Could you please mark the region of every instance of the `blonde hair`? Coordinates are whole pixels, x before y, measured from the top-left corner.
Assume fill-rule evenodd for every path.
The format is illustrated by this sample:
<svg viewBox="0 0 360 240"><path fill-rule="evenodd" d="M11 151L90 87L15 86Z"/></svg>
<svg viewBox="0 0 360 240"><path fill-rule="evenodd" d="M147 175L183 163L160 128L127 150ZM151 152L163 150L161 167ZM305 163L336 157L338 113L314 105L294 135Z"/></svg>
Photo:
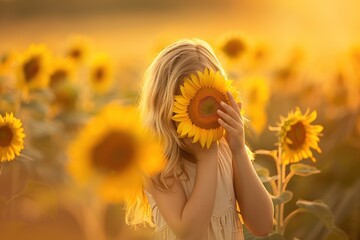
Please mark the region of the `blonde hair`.
<svg viewBox="0 0 360 240"><path fill-rule="evenodd" d="M163 190L169 189L165 182L165 178L171 176L178 178L181 174L185 172L180 160L180 149L183 148L183 143L179 138L176 129L175 123L171 118L173 114L172 110L176 88L180 85L185 77L197 71L202 71L206 68L210 68L221 73L225 77L225 72L210 45L199 39L182 39L170 45L161 51L153 61L146 71L144 75L138 106L143 120L146 127L150 129L160 136L164 144L164 153L167 163L162 172L157 175L157 179L154 183ZM146 198L144 191L142 189L137 196L125 202L125 219L127 224L135 226L141 224L147 224L154 226L152 218L152 210ZM253 159L253 154L246 145L250 157Z"/></svg>

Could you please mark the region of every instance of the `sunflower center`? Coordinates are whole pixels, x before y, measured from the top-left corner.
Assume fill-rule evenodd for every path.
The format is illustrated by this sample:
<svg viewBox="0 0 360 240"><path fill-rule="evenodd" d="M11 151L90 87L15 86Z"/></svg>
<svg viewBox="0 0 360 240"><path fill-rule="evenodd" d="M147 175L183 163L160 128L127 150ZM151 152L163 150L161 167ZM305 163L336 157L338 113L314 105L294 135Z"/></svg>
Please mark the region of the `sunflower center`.
<svg viewBox="0 0 360 240"><path fill-rule="evenodd" d="M25 76L25 80L28 82L29 82L38 74L40 67L39 61L40 63L40 58L39 56L35 56L30 59L24 64L23 68Z"/></svg>
<svg viewBox="0 0 360 240"><path fill-rule="evenodd" d="M75 48L73 49L69 52L69 56L73 58L74 59L80 59L82 55L82 54L81 50Z"/></svg>
<svg viewBox="0 0 360 240"><path fill-rule="evenodd" d="M105 75L105 71L102 67L98 67L94 72L94 78L96 82L101 82L103 79Z"/></svg>
<svg viewBox="0 0 360 240"><path fill-rule="evenodd" d="M1 147L5 147L9 146L13 137L13 133L9 127L7 126L4 126L0 127L0 145Z"/></svg>
<svg viewBox="0 0 360 240"><path fill-rule="evenodd" d="M229 56L234 58L239 56L245 49L244 43L241 41L236 39L232 39L228 41L223 48L223 51Z"/></svg>
<svg viewBox="0 0 360 240"><path fill-rule="evenodd" d="M287 137L293 142L290 144L288 144L291 149L295 150L302 147L305 141L306 135L306 131L305 127L302 122L301 123L300 121L295 124L291 126L291 128L287 134Z"/></svg>
<svg viewBox="0 0 360 240"><path fill-rule="evenodd" d="M65 80L67 76L67 72L66 71L62 69L59 69L55 71L51 74L50 79L50 85L52 88L56 86L60 83L64 81Z"/></svg>
<svg viewBox="0 0 360 240"><path fill-rule="evenodd" d="M197 126L204 129L212 129L217 128L221 125L218 122L218 114L215 112L219 109L223 109L220 105L220 101L227 102L225 95L218 91L212 88L200 88L197 92L194 98L189 102L188 110L189 116L192 122Z"/></svg>
<svg viewBox="0 0 360 240"><path fill-rule="evenodd" d="M5 54L1 56L0 59L0 63L2 64L6 63L6 62L8 59L9 58L7 54Z"/></svg>
<svg viewBox="0 0 360 240"><path fill-rule="evenodd" d="M132 136L127 133L118 131L119 132L113 132L104 137L99 144L97 144L92 153L92 163L94 167L103 172L108 173L117 173L122 171L128 167L134 161L135 153L135 142Z"/></svg>

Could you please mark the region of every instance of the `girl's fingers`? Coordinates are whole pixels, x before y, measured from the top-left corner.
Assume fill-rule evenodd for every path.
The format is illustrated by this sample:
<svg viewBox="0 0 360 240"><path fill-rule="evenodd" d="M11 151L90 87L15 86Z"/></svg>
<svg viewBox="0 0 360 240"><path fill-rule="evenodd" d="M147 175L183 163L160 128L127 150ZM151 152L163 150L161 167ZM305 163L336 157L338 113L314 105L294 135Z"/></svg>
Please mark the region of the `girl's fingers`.
<svg viewBox="0 0 360 240"><path fill-rule="evenodd" d="M218 115L220 115L223 120L225 120L226 123L236 129L237 128L239 127L239 122L237 121L227 114L220 110L217 110Z"/></svg>
<svg viewBox="0 0 360 240"><path fill-rule="evenodd" d="M225 128L224 129L230 133L236 133L236 129L235 129L228 124L220 118L219 117L218 121L221 126Z"/></svg>
<svg viewBox="0 0 360 240"><path fill-rule="evenodd" d="M230 101L230 103L234 110L239 114L240 112L240 110L238 106L231 93L228 91L227 94Z"/></svg>
<svg viewBox="0 0 360 240"><path fill-rule="evenodd" d="M238 121L242 120L240 118L240 114L233 109L234 108L230 106L224 102L221 101L220 104L232 118Z"/></svg>

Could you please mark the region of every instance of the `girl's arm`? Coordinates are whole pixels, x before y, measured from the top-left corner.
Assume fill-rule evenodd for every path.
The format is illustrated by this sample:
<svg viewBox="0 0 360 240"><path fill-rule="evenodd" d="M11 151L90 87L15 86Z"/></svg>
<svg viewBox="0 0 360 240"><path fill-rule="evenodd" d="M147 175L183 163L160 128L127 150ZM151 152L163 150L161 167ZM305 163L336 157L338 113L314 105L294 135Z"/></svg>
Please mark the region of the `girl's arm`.
<svg viewBox="0 0 360 240"><path fill-rule="evenodd" d="M149 184L150 192L153 196L162 215L171 229L180 240L198 240L203 239L206 235L212 214L214 205L217 182L217 171L218 167L217 154L217 148L216 144L213 144L209 151L203 151L196 156L197 162L196 177L192 193L188 200L186 197L179 180L174 178L168 178L166 182L169 185L170 189L165 191L157 189L153 184Z"/></svg>
<svg viewBox="0 0 360 240"><path fill-rule="evenodd" d="M260 236L264 236L270 233L273 227L273 205L270 197L267 191L258 177L246 151L243 121L240 114L240 110L235 101L230 93L227 93L231 103L231 106L225 103L221 104L226 113L219 110L218 113L220 117L219 122L226 130L228 143L232 153L233 158L234 186L236 198L240 208L242 216L247 227L253 234Z"/></svg>
<svg viewBox="0 0 360 240"><path fill-rule="evenodd" d="M273 225L273 205L270 197L267 191L258 177L247 154L245 149L242 149L233 154L234 185L236 198L238 202L242 216L248 229L255 235L260 236L266 236L272 231Z"/></svg>

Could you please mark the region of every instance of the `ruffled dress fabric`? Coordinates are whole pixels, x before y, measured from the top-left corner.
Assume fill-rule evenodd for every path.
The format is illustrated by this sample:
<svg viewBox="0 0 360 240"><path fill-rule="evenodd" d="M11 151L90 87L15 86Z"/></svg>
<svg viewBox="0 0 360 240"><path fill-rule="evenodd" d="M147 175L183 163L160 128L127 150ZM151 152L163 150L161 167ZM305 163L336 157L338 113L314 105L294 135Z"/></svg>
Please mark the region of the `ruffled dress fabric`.
<svg viewBox="0 0 360 240"><path fill-rule="evenodd" d="M218 178L215 202L214 205L213 212L207 234L207 240L243 240L244 238L240 217L236 209L236 200L233 185L233 173L231 152L225 140L221 139L219 143L218 160L219 161L218 168ZM152 195L149 192L145 191L152 209L153 217L156 227L153 236L154 240L179 240L172 231L161 214ZM180 181L188 199L194 186L196 171L196 164L184 159L184 166L189 178L188 180Z"/></svg>

